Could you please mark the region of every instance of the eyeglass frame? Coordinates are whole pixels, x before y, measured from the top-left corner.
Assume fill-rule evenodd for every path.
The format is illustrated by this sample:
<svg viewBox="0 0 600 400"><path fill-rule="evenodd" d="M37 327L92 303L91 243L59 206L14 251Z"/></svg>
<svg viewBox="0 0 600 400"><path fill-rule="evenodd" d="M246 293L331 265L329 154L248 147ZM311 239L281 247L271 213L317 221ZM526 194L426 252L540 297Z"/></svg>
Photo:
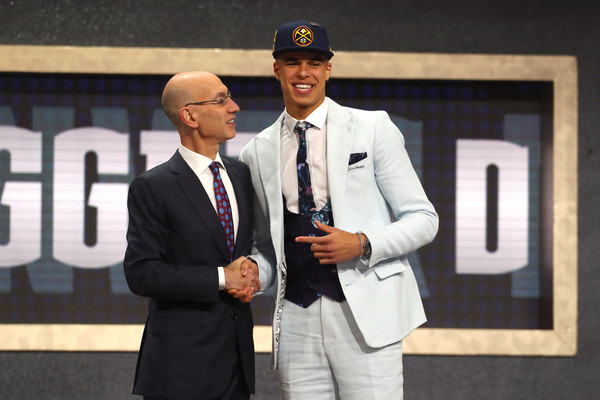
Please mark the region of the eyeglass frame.
<svg viewBox="0 0 600 400"><path fill-rule="evenodd" d="M217 104L221 106L221 107L225 106L232 96L230 91L229 91L224 95L217 99L210 100L197 102L191 102L183 106L186 107L193 105L215 104Z"/></svg>

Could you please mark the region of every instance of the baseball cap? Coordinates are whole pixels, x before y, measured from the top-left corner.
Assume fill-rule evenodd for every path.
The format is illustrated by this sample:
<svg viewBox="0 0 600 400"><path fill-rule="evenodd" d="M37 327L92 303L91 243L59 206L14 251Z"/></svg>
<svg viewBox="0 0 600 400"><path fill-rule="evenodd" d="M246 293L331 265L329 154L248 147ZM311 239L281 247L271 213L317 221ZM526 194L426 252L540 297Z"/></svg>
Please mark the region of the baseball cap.
<svg viewBox="0 0 600 400"><path fill-rule="evenodd" d="M324 54L330 58L334 55L331 49L327 32L324 26L317 23L306 20L288 22L279 26L275 33L273 47L273 57L275 58L286 52L299 51L315 52Z"/></svg>

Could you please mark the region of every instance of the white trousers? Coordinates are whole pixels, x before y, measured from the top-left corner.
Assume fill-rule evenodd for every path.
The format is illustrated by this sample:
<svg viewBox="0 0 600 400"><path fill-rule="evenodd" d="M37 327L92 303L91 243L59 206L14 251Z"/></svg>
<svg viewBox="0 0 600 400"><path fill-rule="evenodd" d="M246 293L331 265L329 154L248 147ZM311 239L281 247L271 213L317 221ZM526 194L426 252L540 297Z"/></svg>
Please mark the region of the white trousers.
<svg viewBox="0 0 600 400"><path fill-rule="evenodd" d="M402 341L377 349L368 347L354 320L347 301L337 302L323 296L306 309L286 300L281 318L281 330L278 374L282 398L288 400L403 400Z"/></svg>

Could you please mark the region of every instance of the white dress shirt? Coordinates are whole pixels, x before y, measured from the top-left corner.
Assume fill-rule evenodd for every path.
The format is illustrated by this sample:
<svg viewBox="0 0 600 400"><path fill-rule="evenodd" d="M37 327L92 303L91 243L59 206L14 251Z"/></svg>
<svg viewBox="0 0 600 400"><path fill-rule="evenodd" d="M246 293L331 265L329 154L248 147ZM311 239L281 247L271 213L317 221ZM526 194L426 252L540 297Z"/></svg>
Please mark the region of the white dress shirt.
<svg viewBox="0 0 600 400"><path fill-rule="evenodd" d="M213 161L220 163L220 173L223 184L230 200L234 227L234 236L237 237L239 218L239 214L234 189L221 158L218 152L215 159L213 160L198 153L192 151L180 144L179 151L183 159L190 167L199 179L215 210L217 213L217 204L213 186L214 176L209 166ZM225 279L223 267L218 267L219 281L219 290L225 289Z"/></svg>
<svg viewBox="0 0 600 400"><path fill-rule="evenodd" d="M324 102L304 120L313 126L306 131L307 153L307 162L309 169L314 200L316 208L320 210L327 202L329 198L326 156L327 147L326 142L326 124L329 101L327 97ZM281 137L280 159L282 190L286 200L287 209L291 212L298 213L299 208L298 203L297 153L299 146L298 134L293 131L298 120L289 115L286 109Z"/></svg>

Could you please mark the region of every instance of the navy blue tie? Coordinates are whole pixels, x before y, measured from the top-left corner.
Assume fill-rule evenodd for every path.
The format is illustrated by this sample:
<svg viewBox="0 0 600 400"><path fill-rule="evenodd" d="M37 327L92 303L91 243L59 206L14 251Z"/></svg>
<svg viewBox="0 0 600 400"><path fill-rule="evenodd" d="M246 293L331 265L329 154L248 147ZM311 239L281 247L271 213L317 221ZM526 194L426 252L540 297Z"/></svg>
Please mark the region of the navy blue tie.
<svg viewBox="0 0 600 400"><path fill-rule="evenodd" d="M309 215L311 210L315 210L316 208L312 192L310 174L308 165L306 161L307 155L306 132L312 125L304 121L304 127L302 122L298 122L293 130L298 134L299 140L299 146L297 154L298 193L299 207L299 215Z"/></svg>

